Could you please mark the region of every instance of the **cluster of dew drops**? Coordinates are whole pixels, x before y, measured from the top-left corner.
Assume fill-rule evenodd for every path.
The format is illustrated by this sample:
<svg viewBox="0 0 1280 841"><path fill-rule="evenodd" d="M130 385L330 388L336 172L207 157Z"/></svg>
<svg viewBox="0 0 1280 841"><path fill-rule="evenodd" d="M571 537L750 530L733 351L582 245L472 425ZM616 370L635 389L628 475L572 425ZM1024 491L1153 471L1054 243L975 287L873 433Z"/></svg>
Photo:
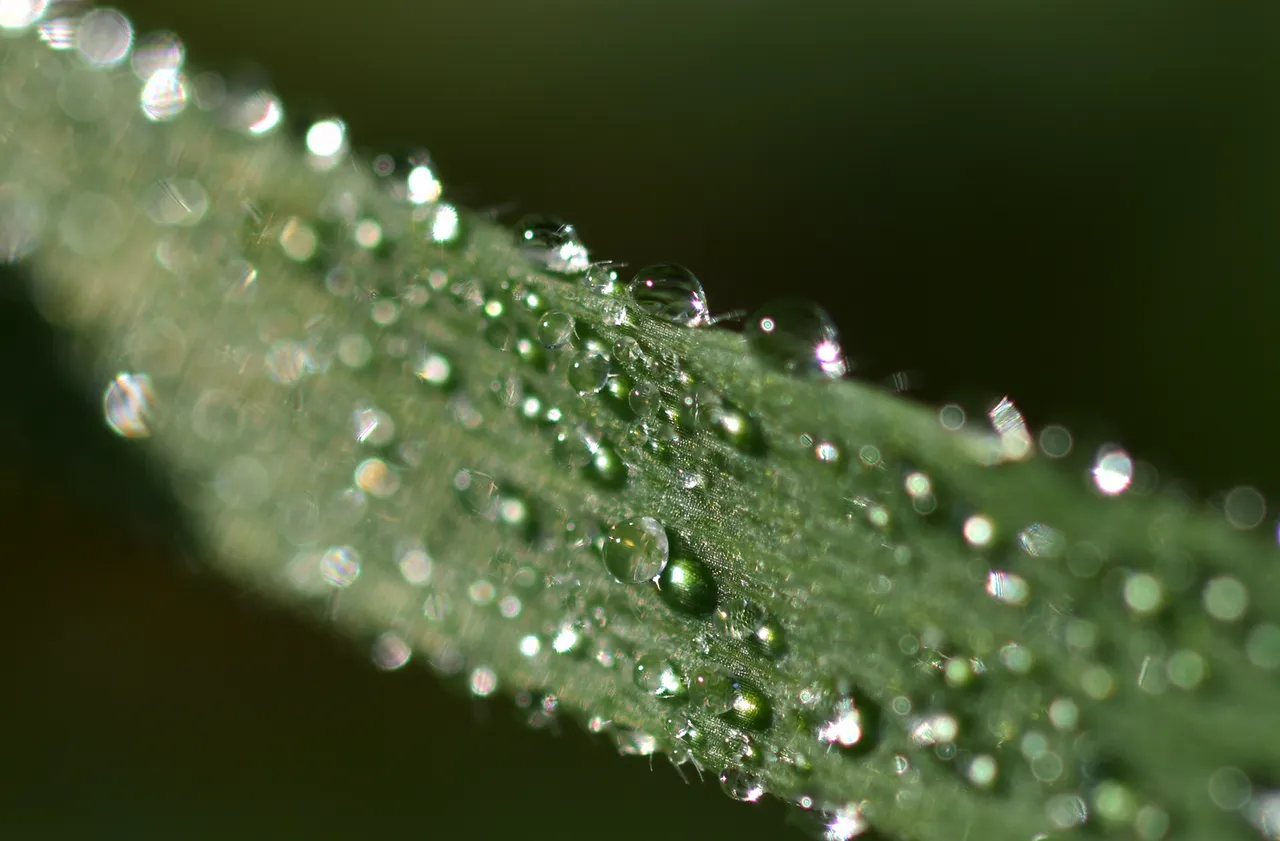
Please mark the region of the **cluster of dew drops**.
<svg viewBox="0 0 1280 841"><path fill-rule="evenodd" d="M282 126L284 106L269 90L232 90L215 74L188 75L183 44L170 32L137 37L124 14L76 0L0 0L0 29L8 34L33 29L50 49L75 52L89 68L104 69L128 63L141 83L137 105L146 121L167 122L194 105L248 138L266 137ZM673 611L711 619L721 632L769 659L785 654L785 637L776 619L749 601L723 607L711 568L673 549L664 524L644 515L612 524L598 542L605 569L622 586L654 585ZM712 314L701 283L689 269L673 264L649 265L624 282L615 263L593 262L575 227L547 217L527 217L516 226L517 246L546 272L579 282L607 302L606 316L621 324L628 308L679 327L697 329L725 320ZM852 369L831 318L814 303L783 299L766 305L747 320L744 339L761 361L791 376L836 380ZM635 684L655 698L691 703L744 731L769 729L773 716L769 697L748 681L711 673L688 676L665 656L644 653L632 664ZM410 159L406 171L387 155L374 160L374 173L391 181L431 240L444 246L460 239L463 224L425 156ZM1072 794L1050 802L1050 821L1060 830L1085 823L1092 812L1130 829L1142 841L1166 838L1170 817L1156 805L1141 805L1124 785L1103 783L1088 798ZM825 750L865 751L872 740L876 710L844 685L801 693L815 745ZM988 409L985 459L992 463L1042 456L1065 460L1075 443L1066 427L1047 426L1034 436L1016 407L1006 398ZM104 388L103 409L108 427L125 438L148 438L155 422L156 388L146 372L120 372ZM1244 815L1267 838L1280 839L1280 793L1258 790L1242 770L1222 766L1205 783L1219 808ZM1116 445L1099 448L1086 469L1091 485L1103 496L1148 492L1155 486L1155 471ZM192 227L205 215L210 199L197 179L172 179L157 183L145 199L146 212L157 225ZM1165 655L1141 688L1153 692L1193 688L1205 677L1206 661L1197 651L1179 650ZM855 837L869 827L862 804L831 805L802 796L795 802L818 818L818 833L830 841ZM309 163L318 171L334 169L349 153L346 126L337 118L316 120L304 134ZM1249 595L1239 580L1225 574L1207 582L1201 595L1206 615L1224 624L1244 622ZM743 738L740 760L719 772L720 785L733 798L753 802L765 793L749 737ZM26 256L39 244L39 214L20 204L6 208L3 248L9 260ZM1154 573L1133 570L1122 583L1124 603L1134 615L1153 614L1167 597L1167 585ZM1257 490L1242 485L1222 496L1221 507L1233 528L1253 530L1266 520L1266 501ZM912 741L953 757L959 723L947 714L911 718ZM319 572L332 588L347 588L360 576L361 555L351 546L332 546L317 557ZM579 394L601 392L613 381L608 354L595 350L572 362L567 377ZM1246 653L1259 669L1280 670L1280 626L1263 621L1247 630ZM351 499L394 494L395 473L380 459L366 459L356 468ZM691 717L675 712L668 721L672 761L688 764L707 736ZM304 347L274 346L266 359L268 375L282 383L305 377L310 363ZM1017 543L1028 556L1063 555L1063 535L1047 523L1034 523L1016 532ZM607 446L560 435L567 458L588 461L607 479L622 462ZM987 594L1004 604L1027 604L1030 585L1013 571L992 570L986 580ZM537 339L545 349L565 347L576 333L573 315L548 312L538 322ZM279 243L287 256L301 263L316 253L318 235L301 221L286 226ZM382 669L398 669L411 659L410 645L390 631L374 642L374 662ZM937 503L928 473L911 471L902 487L916 512L928 515ZM656 415L662 398L652 384L638 383L622 395L641 421ZM975 512L959 526L965 541L978 549L996 541L997 523ZM1023 738L1022 752L1040 776L1062 762L1033 731ZM376 439L395 425L383 411L365 407L355 413L358 440ZM431 574L431 558L420 546L400 553L398 567L409 581L425 581ZM991 786L999 771L992 755L969 756L963 773L975 786ZM1099 700L1114 692L1115 677L1101 665L1084 673L1081 690ZM414 371L426 382L443 383L451 376L451 362L441 354L426 354ZM484 698L498 690L497 672L481 664L467 676L471 693ZM658 749L653 735L630 731L617 736L623 753L650 755ZM535 724L555 715L556 698L519 693ZM355 241L365 249L377 248L385 235L378 220L364 219L356 226ZM963 407L949 403L938 411L939 425L952 432L972 428ZM1064 696L1050 706L1049 718L1058 729L1070 730L1078 709ZM956 657L941 666L950 684L980 671L978 661ZM237 269L229 294L251 297L257 271L247 262ZM554 652L571 652L581 641L580 629L566 625L549 640ZM871 500L855 500L855 509L873 525L885 525L889 512ZM337 350L345 364L356 366L372 352L355 340ZM1001 651L1001 660L1012 671L1029 669L1028 654L1014 646ZM842 457L835 443L814 439L811 451L821 462ZM498 495L497 517L520 520L520 505ZM463 470L454 480L461 497L474 497L473 475ZM730 437L741 432L742 418L725 411L718 420ZM1081 578L1097 572L1084 554L1067 558ZM538 636L521 639L520 654L534 657L544 645ZM89 108L88 100L67 96L63 109ZM492 586L476 586L472 599L493 599ZM379 303L373 316L391 321L395 314ZM519 601L499 605L505 616L519 613ZM898 774L910 774L911 762L898 755ZM640 354L638 347L618 347L614 355ZM609 725L593 719L592 730Z"/></svg>

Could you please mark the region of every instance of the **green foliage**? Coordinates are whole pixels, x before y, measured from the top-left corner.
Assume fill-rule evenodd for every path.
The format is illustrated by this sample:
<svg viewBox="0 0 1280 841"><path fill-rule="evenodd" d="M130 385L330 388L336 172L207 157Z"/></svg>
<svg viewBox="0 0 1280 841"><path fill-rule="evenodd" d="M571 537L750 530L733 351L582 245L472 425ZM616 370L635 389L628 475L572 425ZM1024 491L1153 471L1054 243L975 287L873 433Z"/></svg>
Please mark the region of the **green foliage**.
<svg viewBox="0 0 1280 841"><path fill-rule="evenodd" d="M770 310L780 329L740 335L715 326L695 281L671 266L653 267L633 294L559 225L531 221L517 234L483 219L432 201L414 204L360 160L320 160L279 135L250 136L242 119L253 99L147 120L128 69L95 70L28 37L4 42L0 74L14 104L0 118L0 237L11 254L31 253L43 312L80 335L86 372L102 384L108 422L164 463L212 562L250 588L372 639L381 665L400 666L407 648L478 696L501 692L524 698L534 724L555 713L612 736L623 754L663 753L679 766L719 777L728 794L749 801L766 793L801 804L825 838L847 837L867 826L901 840L1024 839L1064 829L1100 838L1253 838L1278 809L1265 795L1280 754L1280 576L1274 547L1234 532L1218 513L1139 487L1111 498L1097 491L1084 464L1043 456L1012 407L965 424L848 378L838 353L814 359L814 342L835 343L834 330L814 308L790 303ZM1127 478L1132 463L1117 454L1103 469Z"/></svg>

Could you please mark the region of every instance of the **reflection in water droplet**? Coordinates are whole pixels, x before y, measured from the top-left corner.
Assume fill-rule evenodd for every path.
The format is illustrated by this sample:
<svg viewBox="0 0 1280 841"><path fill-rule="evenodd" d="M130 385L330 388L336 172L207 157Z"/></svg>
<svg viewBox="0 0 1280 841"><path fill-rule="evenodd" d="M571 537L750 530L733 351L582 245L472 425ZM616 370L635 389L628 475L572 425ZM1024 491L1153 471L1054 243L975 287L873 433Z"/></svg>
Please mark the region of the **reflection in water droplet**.
<svg viewBox="0 0 1280 841"><path fill-rule="evenodd" d="M694 558L679 556L671 559L656 581L661 597L672 610L691 616L705 616L714 612L718 598L717 585L712 571L706 564Z"/></svg>
<svg viewBox="0 0 1280 841"><path fill-rule="evenodd" d="M551 217L531 216L522 220L517 226L517 235L521 249L529 259L544 267L547 271L562 274L576 274L586 271L590 264L589 254L573 226Z"/></svg>
<svg viewBox="0 0 1280 841"><path fill-rule="evenodd" d="M400 668L407 664L411 655L411 650L406 642L398 635L392 632L386 632L379 636L373 645L372 658L375 665L385 671L392 671Z"/></svg>
<svg viewBox="0 0 1280 841"><path fill-rule="evenodd" d="M1108 496L1118 495L1128 489L1133 478L1134 464L1128 453L1121 449L1105 448L1099 452L1092 469L1093 482L1099 491Z"/></svg>
<svg viewBox="0 0 1280 841"><path fill-rule="evenodd" d="M537 330L539 340L546 347L552 349L560 348L569 342L574 333L575 321L571 314L564 312L553 312L546 315L540 320Z"/></svg>
<svg viewBox="0 0 1280 841"><path fill-rule="evenodd" d="M669 555L669 542L664 527L653 517L642 517L613 524L606 537L603 552L603 558L606 569L622 584L637 584L652 580L663 572L668 563Z"/></svg>
<svg viewBox="0 0 1280 841"><path fill-rule="evenodd" d="M731 683L730 709L721 715L726 721L742 729L758 732L767 731L773 724L773 710L769 699L760 688L745 680L736 680Z"/></svg>
<svg viewBox="0 0 1280 841"><path fill-rule="evenodd" d="M345 588L350 586L360 574L361 569L359 553L352 547L348 546L335 546L329 548L320 559L320 572L326 582L337 588Z"/></svg>
<svg viewBox="0 0 1280 841"><path fill-rule="evenodd" d="M851 695L845 695L833 700L824 719L817 728L817 736L820 743L845 749L864 749L870 746L873 740L870 730L871 722L866 710L860 707Z"/></svg>
<svg viewBox="0 0 1280 841"><path fill-rule="evenodd" d="M660 698L674 698L684 693L684 680L678 669L670 662L658 654L649 654L641 656L635 663L633 674L636 685L645 692Z"/></svg>
<svg viewBox="0 0 1280 841"><path fill-rule="evenodd" d="M109 384L103 393L103 410L105 419L110 428L119 435L126 438L142 438L150 436L154 417L155 397L151 379L147 374L119 373Z"/></svg>
<svg viewBox="0 0 1280 841"><path fill-rule="evenodd" d="M674 324L693 327L702 326L709 321L707 300L702 285L688 269L675 264L656 264L641 270L629 284L629 291L638 309L651 316Z"/></svg>
<svg viewBox="0 0 1280 841"><path fill-rule="evenodd" d="M785 654L786 646L784 633L779 623L762 607L748 600L740 600L731 605L721 608L714 613L713 620L722 632L731 639L747 642L758 652L771 659L775 659Z"/></svg>
<svg viewBox="0 0 1280 841"><path fill-rule="evenodd" d="M614 263L593 263L587 270L583 277L583 283L590 291L603 295L610 295L615 292L618 282L618 274Z"/></svg>
<svg viewBox="0 0 1280 841"><path fill-rule="evenodd" d="M760 799L765 792L763 780L761 776L753 770L739 767L731 767L723 770L719 776L720 783L723 791L732 799L744 802L754 802Z"/></svg>
<svg viewBox="0 0 1280 841"><path fill-rule="evenodd" d="M765 362L790 374L834 378L842 377L848 369L835 326L828 314L814 303L797 300L781 300L770 303L755 313L747 324L746 337L750 346Z"/></svg>

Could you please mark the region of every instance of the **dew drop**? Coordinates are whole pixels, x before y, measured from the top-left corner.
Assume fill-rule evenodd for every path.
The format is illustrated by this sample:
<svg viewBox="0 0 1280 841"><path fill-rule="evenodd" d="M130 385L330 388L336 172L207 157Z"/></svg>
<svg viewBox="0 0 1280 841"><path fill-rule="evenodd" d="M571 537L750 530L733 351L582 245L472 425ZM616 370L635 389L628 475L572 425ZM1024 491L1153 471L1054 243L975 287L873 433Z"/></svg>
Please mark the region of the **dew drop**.
<svg viewBox="0 0 1280 841"><path fill-rule="evenodd" d="M637 307L648 315L674 324L693 327L702 326L709 321L707 300L702 285L688 269L675 264L656 264L641 270L629 284L629 292Z"/></svg>
<svg viewBox="0 0 1280 841"><path fill-rule="evenodd" d="M615 489L622 487L626 483L628 472L626 464L616 450L608 444L600 443L595 449L588 464L587 476L600 486Z"/></svg>
<svg viewBox="0 0 1280 841"><path fill-rule="evenodd" d="M765 792L763 781L758 773L749 769L738 767L730 767L722 771L719 777L722 790L732 799L744 802L754 802L759 800Z"/></svg>
<svg viewBox="0 0 1280 841"><path fill-rule="evenodd" d="M611 372L609 358L598 351L590 350L573 361L568 370L567 378L568 384L582 396L597 393L603 389Z"/></svg>
<svg viewBox="0 0 1280 841"><path fill-rule="evenodd" d="M611 295L616 291L618 280L618 273L613 263L593 263L587 270L583 277L583 284L589 290L601 295Z"/></svg>
<svg viewBox="0 0 1280 841"><path fill-rule="evenodd" d="M103 411L106 422L115 433L126 438L142 438L151 436L154 419L155 395L150 377L146 374L120 373L109 384L103 393Z"/></svg>
<svg viewBox="0 0 1280 841"><path fill-rule="evenodd" d="M611 527L604 543L603 558L606 569L622 584L637 584L652 580L661 574L669 563L669 543L664 527L653 517L641 517L617 523Z"/></svg>
<svg viewBox="0 0 1280 841"><path fill-rule="evenodd" d="M553 312L543 316L538 325L537 332L539 341L546 347L550 349L559 348L569 343L574 334L575 320L571 314L564 312Z"/></svg>
<svg viewBox="0 0 1280 841"><path fill-rule="evenodd" d="M574 227L554 218L542 216L527 216L516 226L520 247L527 257L550 272L561 274L576 274L586 271L590 264L588 251L581 241Z"/></svg>
<svg viewBox="0 0 1280 841"><path fill-rule="evenodd" d="M870 708L865 705L860 706L852 695L843 695L832 702L824 718L817 727L817 739L822 744L848 750L864 750L870 747L873 741L872 727L873 723Z"/></svg>
<svg viewBox="0 0 1280 841"><path fill-rule="evenodd" d="M780 624L761 606L748 600L741 600L733 604L722 608L714 613L713 620L722 633L732 639L747 642L755 650L771 659L775 659L785 653L786 646L783 631Z"/></svg>
<svg viewBox="0 0 1280 841"><path fill-rule="evenodd" d="M656 415L661 406L662 398L660 389L654 383L647 381L641 381L632 388L627 397L628 404L637 417L644 419L650 418Z"/></svg>
<svg viewBox="0 0 1280 841"><path fill-rule="evenodd" d="M729 699L729 709L721 716L728 722L740 728L757 732L762 732L769 729L773 722L773 710L769 699L760 688L744 680L735 680L730 684L732 689Z"/></svg>
<svg viewBox="0 0 1280 841"><path fill-rule="evenodd" d="M680 556L671 559L657 579L657 586L664 602L674 611L691 616L705 616L714 612L718 599L718 589L712 570L703 562L695 558Z"/></svg>
<svg viewBox="0 0 1280 841"><path fill-rule="evenodd" d="M779 300L768 304L753 315L747 326L746 337L751 348L768 364L794 375L839 378L847 372L848 368L834 323L825 310L810 302L797 300Z"/></svg>
<svg viewBox="0 0 1280 841"><path fill-rule="evenodd" d="M350 546L335 546L329 548L320 559L320 572L325 581L333 587L341 589L349 587L359 575L361 570L361 560L357 551Z"/></svg>
<svg viewBox="0 0 1280 841"><path fill-rule="evenodd" d="M684 693L685 689L683 677L675 666L659 654L646 654L637 659L634 666L633 677L636 685L642 690L656 697L663 698L674 698Z"/></svg>

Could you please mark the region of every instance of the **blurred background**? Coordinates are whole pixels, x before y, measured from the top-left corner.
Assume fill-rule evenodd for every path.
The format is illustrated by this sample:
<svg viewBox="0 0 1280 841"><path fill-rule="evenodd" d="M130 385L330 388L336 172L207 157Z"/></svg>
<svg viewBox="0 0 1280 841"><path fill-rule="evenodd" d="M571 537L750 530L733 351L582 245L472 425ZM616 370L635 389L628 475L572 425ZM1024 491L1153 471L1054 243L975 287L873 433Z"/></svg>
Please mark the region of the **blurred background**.
<svg viewBox="0 0 1280 841"><path fill-rule="evenodd" d="M184 38L192 65L269 80L296 118L340 115L356 144L372 152L429 148L453 198L473 208L550 213L576 224L595 259L685 263L703 279L714 312L754 308L779 295L804 295L829 308L861 376L877 380L905 371L912 393L926 401L1012 396L1034 426L1064 421L1086 442L1116 441L1205 498L1245 482L1280 502L1280 436L1276 436L1280 283L1280 5L1219 0L986 2L823 0L221 0L217 3L121 2L140 31L170 27ZM14 776L0 791L0 827L5 838L391 839L427 837L794 838L777 806L740 807L711 786L685 786L665 763L621 758L569 725L559 737L522 727L511 704L475 705L419 669L377 674L363 651L204 576L190 559L180 522L142 465L101 427L93 398L68 375L60 346L7 277L0 287L0 360L8 378L0 491L5 578L2 760Z"/></svg>

